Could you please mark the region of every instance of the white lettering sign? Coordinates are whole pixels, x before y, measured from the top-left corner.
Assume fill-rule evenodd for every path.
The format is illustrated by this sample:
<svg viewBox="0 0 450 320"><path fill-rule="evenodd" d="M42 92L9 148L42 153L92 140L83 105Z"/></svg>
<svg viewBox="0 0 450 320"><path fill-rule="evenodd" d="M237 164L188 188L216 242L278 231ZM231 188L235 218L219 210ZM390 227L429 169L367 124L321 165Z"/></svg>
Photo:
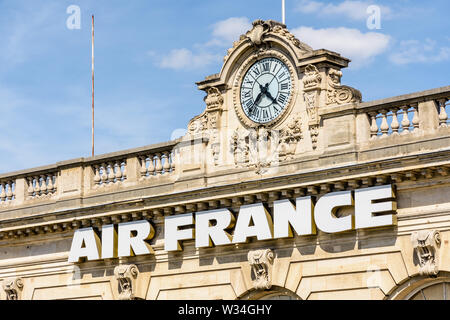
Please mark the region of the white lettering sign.
<svg viewBox="0 0 450 320"><path fill-rule="evenodd" d="M278 200L273 203L273 220L263 203L258 203L242 206L236 219L234 215L230 210L225 208L194 213L183 214L165 217L164 226L164 235L165 251L182 251L182 241L189 240L195 240L195 247L199 248L244 243L254 236L258 241L294 237L294 232L299 236L311 235L316 234L316 228L327 233L336 233L356 229L372 228L395 225L396 221L395 211L397 210L394 191L392 185L385 185L351 191L334 192L321 196L315 205L312 196L297 198L294 205L289 199ZM120 223L117 228L113 225L106 225L102 227L101 243L93 228L80 229L75 232L69 256L69 262L78 262L83 258L94 260L150 254L154 253L148 241L154 237L155 230L148 220ZM338 214L340 209L349 208L346 214ZM234 233L230 232L234 226Z"/></svg>

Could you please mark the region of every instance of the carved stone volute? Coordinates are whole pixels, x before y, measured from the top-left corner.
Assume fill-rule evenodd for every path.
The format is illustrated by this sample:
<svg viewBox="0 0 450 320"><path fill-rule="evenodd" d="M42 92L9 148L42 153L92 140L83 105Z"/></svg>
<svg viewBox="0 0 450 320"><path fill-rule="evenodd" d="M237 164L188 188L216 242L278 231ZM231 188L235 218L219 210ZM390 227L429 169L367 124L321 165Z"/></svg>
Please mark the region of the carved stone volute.
<svg viewBox="0 0 450 320"><path fill-rule="evenodd" d="M435 230L421 230L423 231L413 232L411 236L411 240L417 257L419 261L420 275L435 276L439 273L439 250L441 242L441 237L439 231Z"/></svg>
<svg viewBox="0 0 450 320"><path fill-rule="evenodd" d="M343 104L353 102L361 102L362 96L360 91L349 86L341 85L341 81L342 73L341 71L330 68L328 72L327 81L327 97L326 101L327 105L338 104Z"/></svg>
<svg viewBox="0 0 450 320"><path fill-rule="evenodd" d="M6 299L9 300L21 300L21 298L23 287L23 282L21 278L12 278L6 279L4 280L2 285L4 290L6 294Z"/></svg>
<svg viewBox="0 0 450 320"><path fill-rule="evenodd" d="M133 300L137 299L136 294L136 287L137 279L139 275L139 271L136 265L120 265L114 268L114 273L115 277L118 282L119 300Z"/></svg>
<svg viewBox="0 0 450 320"><path fill-rule="evenodd" d="M248 260L251 267L252 267L252 271L255 278L253 282L255 289L260 290L269 290L272 286L272 268L274 257L274 252L270 249L265 249L261 250L255 250L249 251L248 256Z"/></svg>

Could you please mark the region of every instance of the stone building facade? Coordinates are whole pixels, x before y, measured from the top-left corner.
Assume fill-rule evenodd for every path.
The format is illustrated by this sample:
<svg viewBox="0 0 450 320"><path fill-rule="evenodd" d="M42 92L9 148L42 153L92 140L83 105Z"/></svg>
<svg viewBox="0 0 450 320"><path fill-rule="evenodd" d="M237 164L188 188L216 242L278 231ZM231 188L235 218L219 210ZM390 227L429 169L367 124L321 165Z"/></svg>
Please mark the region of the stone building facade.
<svg viewBox="0 0 450 320"><path fill-rule="evenodd" d="M279 22L259 20L227 51L221 71L196 84L206 93L204 112L190 120L185 135L177 140L93 157L59 162L52 165L0 175L0 299L356 299L448 299L450 291L450 126L447 115L450 86L364 103L360 91L341 84L342 70L351 62L337 53L323 49L315 50L298 40ZM198 247L193 236L179 242L179 250L167 250L166 222L177 217L198 218L200 212L226 210L231 218L243 219L242 209L253 207L264 208L270 235L264 238L257 232L244 240ZM129 255L119 255L112 246L112 256L85 257L69 262L75 234L83 230L100 235L106 233L106 227L134 222L150 221L152 231L147 240L149 253L140 255L134 246ZM329 214L330 223L348 221L351 227L329 232L315 212L310 234L300 232L301 226L290 225L288 235L276 237L271 221L274 217L274 207L282 204L295 209L295 199L311 199L318 209L322 197L337 195L347 195L352 202L333 207ZM372 216L392 218L392 223L366 228L354 219L367 213L357 205L359 190L375 190L383 186L393 190L389 200L390 210ZM254 215L246 230L259 223ZM233 235L233 222L226 226L229 235ZM194 232L193 222L183 228Z"/></svg>

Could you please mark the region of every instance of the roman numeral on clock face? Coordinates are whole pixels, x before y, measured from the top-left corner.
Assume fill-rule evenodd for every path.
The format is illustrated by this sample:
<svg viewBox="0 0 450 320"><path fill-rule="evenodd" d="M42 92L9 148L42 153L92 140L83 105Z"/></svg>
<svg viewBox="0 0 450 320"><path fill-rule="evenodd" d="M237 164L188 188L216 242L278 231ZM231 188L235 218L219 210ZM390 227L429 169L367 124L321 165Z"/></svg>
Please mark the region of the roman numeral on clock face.
<svg viewBox="0 0 450 320"><path fill-rule="evenodd" d="M281 90L288 90L289 84L290 83L282 83L280 86Z"/></svg>
<svg viewBox="0 0 450 320"><path fill-rule="evenodd" d="M281 92L277 100L278 101L282 104L284 104L286 102L287 96L282 93Z"/></svg>

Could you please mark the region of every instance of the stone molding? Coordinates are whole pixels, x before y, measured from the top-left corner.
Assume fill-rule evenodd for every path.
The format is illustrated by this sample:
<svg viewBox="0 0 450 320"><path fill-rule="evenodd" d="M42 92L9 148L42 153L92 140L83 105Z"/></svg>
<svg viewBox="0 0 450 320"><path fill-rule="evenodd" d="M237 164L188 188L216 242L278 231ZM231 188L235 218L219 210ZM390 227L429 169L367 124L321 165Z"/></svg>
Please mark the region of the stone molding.
<svg viewBox="0 0 450 320"><path fill-rule="evenodd" d="M436 230L423 230L412 233L411 238L415 253L419 261L420 275L432 276L436 276L439 272L439 250L441 243L441 239L440 232Z"/></svg>
<svg viewBox="0 0 450 320"><path fill-rule="evenodd" d="M253 250L248 252L248 262L252 268L252 272L255 278L253 281L254 287L257 290L269 290L272 286L272 267L275 255L271 249L263 249L261 250Z"/></svg>
<svg viewBox="0 0 450 320"><path fill-rule="evenodd" d="M137 279L139 275L139 270L137 266L133 264L129 265L120 265L115 267L114 272L115 278L118 282L118 294L119 300L134 300L139 298L136 295L136 289Z"/></svg>

